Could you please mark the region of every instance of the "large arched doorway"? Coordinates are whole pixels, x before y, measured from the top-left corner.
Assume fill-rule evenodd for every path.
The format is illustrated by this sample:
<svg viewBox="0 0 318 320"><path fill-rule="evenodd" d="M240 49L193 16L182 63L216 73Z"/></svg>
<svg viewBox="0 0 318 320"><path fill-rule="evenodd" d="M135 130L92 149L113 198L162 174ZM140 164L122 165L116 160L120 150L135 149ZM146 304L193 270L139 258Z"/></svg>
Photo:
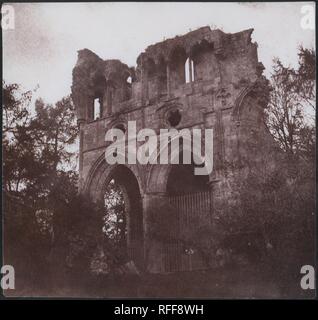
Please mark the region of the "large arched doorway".
<svg viewBox="0 0 318 320"><path fill-rule="evenodd" d="M171 224L175 226L171 231L171 237L172 241L165 246L165 269L168 271L186 271L204 269L208 267L209 262L207 256L207 251L211 224L212 204L212 195L209 186L209 177L202 175L194 175L194 164L179 164L177 165L172 165L167 182L167 197L171 208L173 223Z"/></svg>
<svg viewBox="0 0 318 320"><path fill-rule="evenodd" d="M124 263L130 260L134 262L139 269L144 269L144 244L142 204L140 191L138 182L135 176L131 170L125 166L120 165L111 171L104 184L102 193L105 206L105 214L103 220L103 233L111 244L119 263Z"/></svg>

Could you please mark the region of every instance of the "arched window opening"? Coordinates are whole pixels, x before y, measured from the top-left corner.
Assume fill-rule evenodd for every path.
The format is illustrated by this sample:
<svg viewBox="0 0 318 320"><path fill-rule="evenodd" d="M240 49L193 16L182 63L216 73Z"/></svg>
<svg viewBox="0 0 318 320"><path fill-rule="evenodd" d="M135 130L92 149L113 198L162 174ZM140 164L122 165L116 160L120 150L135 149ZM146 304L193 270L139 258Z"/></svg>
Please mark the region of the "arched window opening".
<svg viewBox="0 0 318 320"><path fill-rule="evenodd" d="M187 83L191 82L190 77L190 60L188 57L185 64L185 82Z"/></svg>
<svg viewBox="0 0 318 320"><path fill-rule="evenodd" d="M194 63L192 59L188 57L185 64L185 83L189 83L194 81L195 80L194 75Z"/></svg>
<svg viewBox="0 0 318 320"><path fill-rule="evenodd" d="M126 80L126 81L128 84L132 84L132 78L133 77L129 76L128 77Z"/></svg>
<svg viewBox="0 0 318 320"><path fill-rule="evenodd" d="M126 131L125 125L122 123L120 123L116 125L115 124L114 128L121 130L124 134Z"/></svg>
<svg viewBox="0 0 318 320"><path fill-rule="evenodd" d="M93 109L94 107L93 114L93 120L96 120L100 118L101 116L101 105L100 98L95 98L94 100L94 104Z"/></svg>
<svg viewBox="0 0 318 320"><path fill-rule="evenodd" d="M104 206L105 210L104 212L102 230L103 234L108 241L112 248L116 251L117 259L120 260L124 259L125 257L127 245L126 243L127 239L127 227L125 207L124 193L116 181L112 179L106 188L104 195Z"/></svg>
<svg viewBox="0 0 318 320"><path fill-rule="evenodd" d="M124 166L120 165L114 169L108 181L103 190L104 211L102 225L102 231L105 242L104 247L112 255L112 263L118 266L132 260L140 271L143 267L143 227L142 204L140 191L138 182L135 176L131 170Z"/></svg>

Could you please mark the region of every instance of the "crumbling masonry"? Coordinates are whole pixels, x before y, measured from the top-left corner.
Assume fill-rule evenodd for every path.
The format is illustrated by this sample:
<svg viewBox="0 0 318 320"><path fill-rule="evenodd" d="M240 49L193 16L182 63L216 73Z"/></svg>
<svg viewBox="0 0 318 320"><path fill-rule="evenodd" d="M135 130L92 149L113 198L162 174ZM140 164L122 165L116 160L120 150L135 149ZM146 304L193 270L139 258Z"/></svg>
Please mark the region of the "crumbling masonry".
<svg viewBox="0 0 318 320"><path fill-rule="evenodd" d="M178 216L178 224L171 224L171 231L162 234L168 237L172 233L182 234L193 223L193 218L213 223L214 211L221 201L230 196L229 187L229 177L225 163L239 159L246 151L244 147L251 131L261 132L264 130L262 121L268 95L267 81L262 74L264 67L258 60L257 51L257 44L251 41L252 29L232 34L205 27L150 46L137 57L137 67L130 67L118 60L103 60L88 49L78 51L78 60L73 72L72 97L76 107L78 123L80 128L80 148L79 152L80 192L89 194L95 200L101 199L106 186L113 177L121 185L125 193L128 230L127 243L128 253L137 265L150 272L164 272L204 268L206 263L194 246L190 247L179 241L166 241L153 236L153 217L166 219L168 210L169 214ZM116 127L125 131L129 120L137 121L137 131L143 128L150 128L158 132L162 128L214 128L214 167L210 176L200 179L192 175L194 170L188 170L180 165L139 165L108 165L105 160L105 134L108 129Z"/></svg>

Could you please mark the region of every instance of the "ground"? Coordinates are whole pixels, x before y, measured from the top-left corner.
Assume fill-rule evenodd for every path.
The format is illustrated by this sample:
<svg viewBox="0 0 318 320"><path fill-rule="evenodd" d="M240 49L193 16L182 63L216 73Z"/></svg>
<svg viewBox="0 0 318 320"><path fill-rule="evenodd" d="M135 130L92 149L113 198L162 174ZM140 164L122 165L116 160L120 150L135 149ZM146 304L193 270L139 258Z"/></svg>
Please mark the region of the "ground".
<svg viewBox="0 0 318 320"><path fill-rule="evenodd" d="M284 299L289 298L303 299L314 298L314 294L313 290L309 290L305 291L300 288L300 277L294 281L280 282L263 273L256 272L256 269L236 268L224 268L220 269L190 272L183 272L167 274L147 274L140 276L125 276L109 277L105 276L97 277L88 277L83 281L80 276L76 277L70 282L57 286L57 283L48 285L49 290L43 290L35 287L29 284L26 289L20 289L17 280L17 290L9 292L7 296L56 297L107 298L176 298L245 299L250 298L263 299Z"/></svg>

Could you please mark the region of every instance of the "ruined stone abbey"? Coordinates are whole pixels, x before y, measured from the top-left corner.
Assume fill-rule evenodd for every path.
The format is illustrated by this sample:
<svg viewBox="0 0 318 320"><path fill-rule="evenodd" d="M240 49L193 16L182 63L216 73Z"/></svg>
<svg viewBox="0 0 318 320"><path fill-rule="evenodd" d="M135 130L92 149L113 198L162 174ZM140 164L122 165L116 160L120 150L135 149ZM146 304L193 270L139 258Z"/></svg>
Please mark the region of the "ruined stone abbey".
<svg viewBox="0 0 318 320"><path fill-rule="evenodd" d="M262 119L268 96L267 82L262 74L264 67L258 60L257 45L251 41L252 29L231 34L218 30L212 30L207 26L186 34L151 45L137 57L137 67L130 67L118 60L103 60L91 51L87 49L80 50L73 72L72 98L75 104L80 132L79 168L80 174L80 192L88 195L97 201L102 198L106 187L113 178L123 188L125 196L125 208L127 216L127 252L139 267L151 272L165 272L205 268L205 263L195 245L187 245L179 241L165 241L173 234L181 235L198 224L213 224L214 212L219 203L230 197L230 179L235 178L235 172L230 174L226 164L239 159L246 153L245 144L252 132L265 132ZM213 128L214 135L213 152L213 172L208 176L194 176L190 165L152 164L108 165L105 160L105 133L110 128L117 128L126 131L129 120L137 121L137 129L150 128L158 132L163 128ZM167 219L167 213L178 218L176 223L164 224L163 239L155 235L153 223Z"/></svg>

